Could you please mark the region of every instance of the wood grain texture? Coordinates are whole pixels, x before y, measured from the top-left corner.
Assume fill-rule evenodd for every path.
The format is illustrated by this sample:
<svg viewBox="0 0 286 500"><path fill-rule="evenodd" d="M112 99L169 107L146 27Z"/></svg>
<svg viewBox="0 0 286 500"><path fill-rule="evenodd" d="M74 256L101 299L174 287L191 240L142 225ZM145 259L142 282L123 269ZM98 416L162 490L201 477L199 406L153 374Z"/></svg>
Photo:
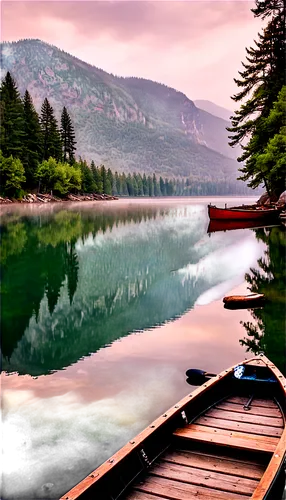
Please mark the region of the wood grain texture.
<svg viewBox="0 0 286 500"><path fill-rule="evenodd" d="M251 495L257 487L259 481L254 479L242 478L238 476L203 470L178 464L164 463L160 463L150 470L150 474L153 475L183 482L215 489L219 490Z"/></svg>
<svg viewBox="0 0 286 500"><path fill-rule="evenodd" d="M243 433L235 431L231 431L210 427L192 424L182 428L178 429L174 432L174 436L190 439L197 441L206 442L234 448L254 450L268 452L274 452L279 440L279 438Z"/></svg>
<svg viewBox="0 0 286 500"><path fill-rule="evenodd" d="M275 408L277 409L278 407L276 403L273 399L264 399L254 398L252 401L251 405L255 406L259 406L269 408ZM249 397L245 397L233 396L226 399L225 402L238 404L243 405L247 403L249 399Z"/></svg>
<svg viewBox="0 0 286 500"><path fill-rule="evenodd" d="M265 469L265 466L259 464L247 463L243 461L236 460L214 455L210 455L188 451L174 451L166 454L162 459L164 461L202 469L224 473L252 479L256 479L260 480Z"/></svg>
<svg viewBox="0 0 286 500"><path fill-rule="evenodd" d="M162 500L162 496L152 495L145 492L137 491L133 491L126 497L124 497L124 500Z"/></svg>
<svg viewBox="0 0 286 500"><path fill-rule="evenodd" d="M243 406L241 405L242 406L235 404L224 402L222 402L215 405L215 408L224 410L229 411L234 411L236 412L245 414L245 413L262 416L273 417L281 417L281 413L279 409L277 408L271 408L257 407L251 406L249 410L244 410Z"/></svg>
<svg viewBox="0 0 286 500"><path fill-rule="evenodd" d="M195 423L201 425L217 428L223 429L234 430L251 434L255 434L263 436L281 437L283 430L283 428L267 426L229 420L224 420L222 414L222 418L214 418L207 416L203 416L196 420Z"/></svg>
<svg viewBox="0 0 286 500"><path fill-rule="evenodd" d="M172 500L207 500L246 500L249 496L218 490L208 488L184 483L154 476L149 476L142 485L137 485L136 490L161 496L162 498Z"/></svg>
<svg viewBox="0 0 286 500"><path fill-rule="evenodd" d="M282 465L286 457L286 428L281 437L272 457L265 472L262 477L257 487L252 496L252 500L262 500L265 496L275 478L277 471Z"/></svg>
<svg viewBox="0 0 286 500"><path fill-rule="evenodd" d="M214 418L231 420L241 422L246 422L265 426L278 427L283 429L284 425L283 424L283 420L281 416L277 417L269 417L265 416L255 415L253 413L247 412L242 413L238 412L222 410L214 408L207 411L203 416L209 416Z"/></svg>

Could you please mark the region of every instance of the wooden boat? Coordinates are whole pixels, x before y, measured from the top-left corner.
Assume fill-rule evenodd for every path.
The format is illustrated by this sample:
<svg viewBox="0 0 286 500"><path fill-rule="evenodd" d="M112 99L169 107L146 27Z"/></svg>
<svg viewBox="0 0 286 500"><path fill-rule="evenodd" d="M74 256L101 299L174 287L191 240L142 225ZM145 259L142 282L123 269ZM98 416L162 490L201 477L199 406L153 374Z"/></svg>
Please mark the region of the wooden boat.
<svg viewBox="0 0 286 500"><path fill-rule="evenodd" d="M222 231L226 231L242 229L256 229L264 227L273 227L279 225L279 220L278 223L273 225L269 225L269 223L263 221L255 220L240 220L216 219L212 219L209 223L207 233L212 233Z"/></svg>
<svg viewBox="0 0 286 500"><path fill-rule="evenodd" d="M283 483L282 467L285 454L286 431L285 426L285 408L286 380L278 369L265 357L258 356L222 372L205 383L172 407L71 490L62 496L61 500L93 499L104 500L199 500L245 500L249 497L253 500L278 500L282 497Z"/></svg>
<svg viewBox="0 0 286 500"><path fill-rule="evenodd" d="M259 294L251 293L253 294L243 295L227 296L223 298L223 301L225 305L224 308L235 309L262 306L265 300L264 294Z"/></svg>
<svg viewBox="0 0 286 500"><path fill-rule="evenodd" d="M225 208L221 208L214 206L210 204L208 207L208 214L210 219L213 220L219 219L220 220L257 220L274 219L278 218L280 212L278 208L267 208L254 205L252 206L246 206Z"/></svg>

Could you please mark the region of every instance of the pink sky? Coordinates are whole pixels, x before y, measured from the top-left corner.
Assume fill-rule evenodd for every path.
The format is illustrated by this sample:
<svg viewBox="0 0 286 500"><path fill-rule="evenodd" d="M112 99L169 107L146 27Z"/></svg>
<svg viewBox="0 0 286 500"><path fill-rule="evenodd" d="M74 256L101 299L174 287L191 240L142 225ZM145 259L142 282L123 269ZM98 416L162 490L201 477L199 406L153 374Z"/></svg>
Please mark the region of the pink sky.
<svg viewBox="0 0 286 500"><path fill-rule="evenodd" d="M38 38L59 47L83 60L114 74L122 76L135 76L147 78L166 84L183 92L191 99L208 99L231 110L236 107L230 97L237 90L233 79L241 68L241 61L245 61L245 46L251 46L261 28L261 20L255 19L250 11L253 2L235 1L123 1L50 1L40 2L36 0L22 1L9 1L3 0L1 9L2 13L2 40L9 41L25 38Z"/></svg>

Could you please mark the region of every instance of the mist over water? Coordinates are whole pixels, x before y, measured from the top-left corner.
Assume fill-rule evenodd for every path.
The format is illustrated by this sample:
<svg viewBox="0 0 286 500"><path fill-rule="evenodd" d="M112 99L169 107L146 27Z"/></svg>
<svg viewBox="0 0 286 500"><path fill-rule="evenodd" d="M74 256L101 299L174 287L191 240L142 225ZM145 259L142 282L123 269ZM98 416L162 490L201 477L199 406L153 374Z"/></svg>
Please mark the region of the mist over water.
<svg viewBox="0 0 286 500"><path fill-rule="evenodd" d="M265 252L265 241L258 240L253 230L242 230L207 234L208 221L205 200L160 200L155 203L124 201L57 208L26 210L15 208L3 213L1 231L1 255L3 358L2 390L3 466L2 499L57 499L117 450L161 413L190 391L184 379L185 370L191 366L217 371L246 357L246 349L239 342L245 332L239 320L248 321L251 317L248 311L232 312L224 310L220 298L237 287L246 292L244 276Z"/></svg>

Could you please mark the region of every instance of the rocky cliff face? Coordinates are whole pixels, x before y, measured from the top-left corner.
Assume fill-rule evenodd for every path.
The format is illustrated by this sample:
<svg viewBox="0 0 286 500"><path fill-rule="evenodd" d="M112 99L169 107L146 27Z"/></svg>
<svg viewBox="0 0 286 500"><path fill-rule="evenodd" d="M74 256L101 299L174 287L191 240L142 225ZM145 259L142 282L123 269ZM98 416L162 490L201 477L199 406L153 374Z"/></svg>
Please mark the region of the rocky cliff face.
<svg viewBox="0 0 286 500"><path fill-rule="evenodd" d="M45 97L49 99L56 112L58 117L63 106L67 107L75 125L77 144L77 153L89 160L94 159L96 163L103 162L115 170L155 172L164 175L187 176L192 175L197 178L236 179L237 169L233 151L227 144L227 122L200 109L182 93L161 84L138 78L120 78L107 73L39 40L24 40L22 41L3 44L1 54L3 74L9 69L15 79L21 93L28 89L32 96L38 112Z"/></svg>

